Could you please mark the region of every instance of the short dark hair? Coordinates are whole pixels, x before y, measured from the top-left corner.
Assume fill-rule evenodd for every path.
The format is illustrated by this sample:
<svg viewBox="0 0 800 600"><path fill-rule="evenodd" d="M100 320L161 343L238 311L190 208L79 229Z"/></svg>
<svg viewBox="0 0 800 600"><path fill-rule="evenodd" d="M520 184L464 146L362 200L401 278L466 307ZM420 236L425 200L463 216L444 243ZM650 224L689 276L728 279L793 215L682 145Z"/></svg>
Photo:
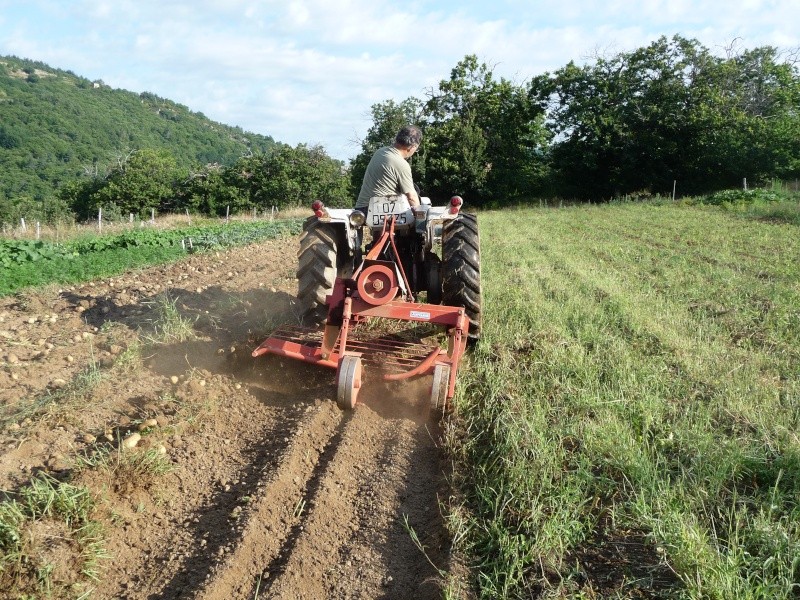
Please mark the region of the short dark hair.
<svg viewBox="0 0 800 600"><path fill-rule="evenodd" d="M422 130L418 127L414 125L408 125L400 129L395 138L395 144L404 147L419 146L422 140Z"/></svg>

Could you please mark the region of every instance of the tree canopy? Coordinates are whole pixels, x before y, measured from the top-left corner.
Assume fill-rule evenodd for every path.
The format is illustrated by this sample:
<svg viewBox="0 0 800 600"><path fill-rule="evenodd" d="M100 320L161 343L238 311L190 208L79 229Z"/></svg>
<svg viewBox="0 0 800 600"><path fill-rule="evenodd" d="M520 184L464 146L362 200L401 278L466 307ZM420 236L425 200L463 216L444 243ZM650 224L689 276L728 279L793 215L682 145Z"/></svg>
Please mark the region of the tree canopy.
<svg viewBox="0 0 800 600"><path fill-rule="evenodd" d="M365 169L376 148L392 143L396 131L410 122L423 128L423 144L411 162L416 182L438 203L458 193L477 205L496 206L524 203L542 197L601 200L628 194L671 193L675 184L679 195L699 194L739 186L745 178L755 186L774 178L800 178L800 76L795 55L769 46L741 50L733 46L719 57L693 39L662 37L644 47L608 56L597 56L582 66L572 62L553 72L540 74L523 83L495 77L492 67L469 54L421 98L383 101L372 106L372 123L351 165L330 158L321 146L291 146L210 121L201 114L150 93L134 94L33 61L0 56L0 221L9 222L22 216L52 219L71 212L84 219L101 207L123 213L188 210L210 214L299 205L318 198L329 205L350 206L358 192Z"/></svg>
<svg viewBox="0 0 800 600"><path fill-rule="evenodd" d="M93 82L67 71L52 68L44 63L11 57L0 57L0 200L24 196L39 200L49 197L64 183L82 176L103 174L117 165L119 157L141 150L165 151L171 155L178 167L188 169L199 164L214 163L231 164L245 153L269 151L276 143L271 137L245 132L239 128L216 123L186 107L148 92L138 93L112 89L99 81Z"/></svg>
<svg viewBox="0 0 800 600"><path fill-rule="evenodd" d="M541 74L522 84L495 78L491 67L468 55L422 100L410 98L402 105L422 110L404 111L389 102L373 106L373 123L368 140L380 135L388 142L402 119L422 126L425 138L414 166L415 178L429 195L442 198L458 192L484 205L513 204L544 196L600 200L631 193L670 193L676 183L681 194L698 194L740 185L745 178L757 185L773 178L796 178L800 173L800 75L793 57L768 46L716 56L697 41L678 36L662 37L647 46L607 57L599 55L582 67L572 62L554 72ZM363 164L374 144L366 144L353 164ZM354 184L359 174L353 169Z"/></svg>
<svg viewBox="0 0 800 600"><path fill-rule="evenodd" d="M641 190L668 193L677 180L683 193L701 193L739 185L744 177L756 183L775 177L796 177L800 120L800 81L796 67L781 60L776 48L766 47L718 58L696 41L676 36L670 39L663 37L644 48L606 58L598 56L593 63L580 67L571 63L552 74L543 75L532 80L529 93L548 113L548 126L555 140L549 151L555 186L566 195L603 198Z"/></svg>

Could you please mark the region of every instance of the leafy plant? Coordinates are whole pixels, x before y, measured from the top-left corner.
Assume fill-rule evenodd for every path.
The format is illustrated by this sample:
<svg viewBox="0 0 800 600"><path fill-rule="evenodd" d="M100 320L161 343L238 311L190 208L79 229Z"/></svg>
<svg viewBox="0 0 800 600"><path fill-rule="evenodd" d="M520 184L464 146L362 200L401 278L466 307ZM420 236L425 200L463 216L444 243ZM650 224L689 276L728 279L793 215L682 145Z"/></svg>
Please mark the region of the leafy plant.
<svg viewBox="0 0 800 600"><path fill-rule="evenodd" d="M31 240L0 240L0 266L9 267L15 263L19 263L34 262L59 258L73 258L76 254L63 246L50 243L40 240L35 241Z"/></svg>
<svg viewBox="0 0 800 600"><path fill-rule="evenodd" d="M279 221L235 222L210 226L185 227L165 230L146 228L132 230L116 235L89 236L75 239L62 245L39 241L0 241L0 265L5 268L4 276L0 283L0 295L11 293L23 287L53 282L72 282L116 274L133 267L173 260L188 252L198 252L299 233L301 220L297 219Z"/></svg>
<svg viewBox="0 0 800 600"><path fill-rule="evenodd" d="M783 201L789 198L788 194L778 191L760 188L752 188L754 189L723 190L701 198L700 202L704 204L714 205L733 204L772 203Z"/></svg>

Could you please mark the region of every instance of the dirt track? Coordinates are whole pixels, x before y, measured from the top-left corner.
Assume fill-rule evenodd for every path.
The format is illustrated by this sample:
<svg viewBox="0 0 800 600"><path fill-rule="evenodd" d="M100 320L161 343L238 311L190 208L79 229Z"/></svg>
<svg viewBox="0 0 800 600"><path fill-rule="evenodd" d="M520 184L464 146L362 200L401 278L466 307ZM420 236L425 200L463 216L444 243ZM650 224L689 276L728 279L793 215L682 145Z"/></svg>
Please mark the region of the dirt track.
<svg viewBox="0 0 800 600"><path fill-rule="evenodd" d="M368 379L356 410L346 415L336 408L333 371L271 357L251 359L250 352L271 326L293 318L295 239L188 258L183 261L85 285L24 294L0 300L0 415L17 414L0 433L0 488L14 490L40 470L87 485L97 494L110 556L92 598L431 598L440 598L438 569L448 570L448 542L438 504L447 497L436 417L429 415L424 381L393 387ZM75 469L76 456L92 456L103 444L114 445L150 417L158 424L144 430L136 453L162 446L172 468L167 474L153 476L93 468ZM163 309L171 305L192 328L192 339L165 342ZM427 552L417 549L408 528L415 531Z"/></svg>

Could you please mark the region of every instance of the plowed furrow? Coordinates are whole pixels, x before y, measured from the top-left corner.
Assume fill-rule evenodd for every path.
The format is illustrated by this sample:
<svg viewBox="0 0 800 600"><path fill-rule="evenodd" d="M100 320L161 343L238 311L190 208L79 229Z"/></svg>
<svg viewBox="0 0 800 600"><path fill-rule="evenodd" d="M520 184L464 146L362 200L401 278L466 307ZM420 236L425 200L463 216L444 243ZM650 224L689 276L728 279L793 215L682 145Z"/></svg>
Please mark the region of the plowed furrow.
<svg viewBox="0 0 800 600"><path fill-rule="evenodd" d="M429 538L430 532L441 532L436 496L438 465L435 446L424 425L403 418L389 419L379 415L368 406L359 406L344 428L334 454L309 488L306 517L295 525L293 537L275 560L265 566L257 585L260 598L374 598L378 597L415 598L438 597L438 588L434 583L436 572L412 540L406 522L426 541L434 562L440 560L442 540ZM248 597L255 597L254 588Z"/></svg>
<svg viewBox="0 0 800 600"><path fill-rule="evenodd" d="M303 495L292 479L313 468L309 462L314 454L325 447L341 418L340 412L330 402L316 405L279 408L272 421L265 420L261 439L237 440L243 447L230 450L227 454L213 457L197 457L194 466L207 472L210 484L213 488L192 511L178 533L162 542L163 553L144 558L137 571L127 572L130 579L138 582L137 587L124 593L125 598L181 599L193 597L210 577L214 569L230 561L233 548L237 552L235 561L246 563L247 540L253 538L252 529L256 528L258 538L275 539L280 547L280 526L264 534L260 531L262 504L269 504L269 510L277 513L272 522L280 524L283 518L288 524L292 521L285 514L290 503ZM232 473L226 478L231 484L219 485L218 473ZM236 414L231 410L233 420L247 418L247 413ZM179 502L192 499L180 496ZM120 591L108 597L119 597Z"/></svg>
<svg viewBox="0 0 800 600"><path fill-rule="evenodd" d="M342 414L333 403L322 403L313 409L312 418L294 433L282 458L270 473L266 473L254 496L244 529L234 549L206 575L208 582L199 592L197 598L214 599L245 598L253 582L263 569L263 565L268 564L280 555L282 547L291 536L293 528L302 515L308 484L329 446L335 446L338 438L337 429L342 419Z"/></svg>

